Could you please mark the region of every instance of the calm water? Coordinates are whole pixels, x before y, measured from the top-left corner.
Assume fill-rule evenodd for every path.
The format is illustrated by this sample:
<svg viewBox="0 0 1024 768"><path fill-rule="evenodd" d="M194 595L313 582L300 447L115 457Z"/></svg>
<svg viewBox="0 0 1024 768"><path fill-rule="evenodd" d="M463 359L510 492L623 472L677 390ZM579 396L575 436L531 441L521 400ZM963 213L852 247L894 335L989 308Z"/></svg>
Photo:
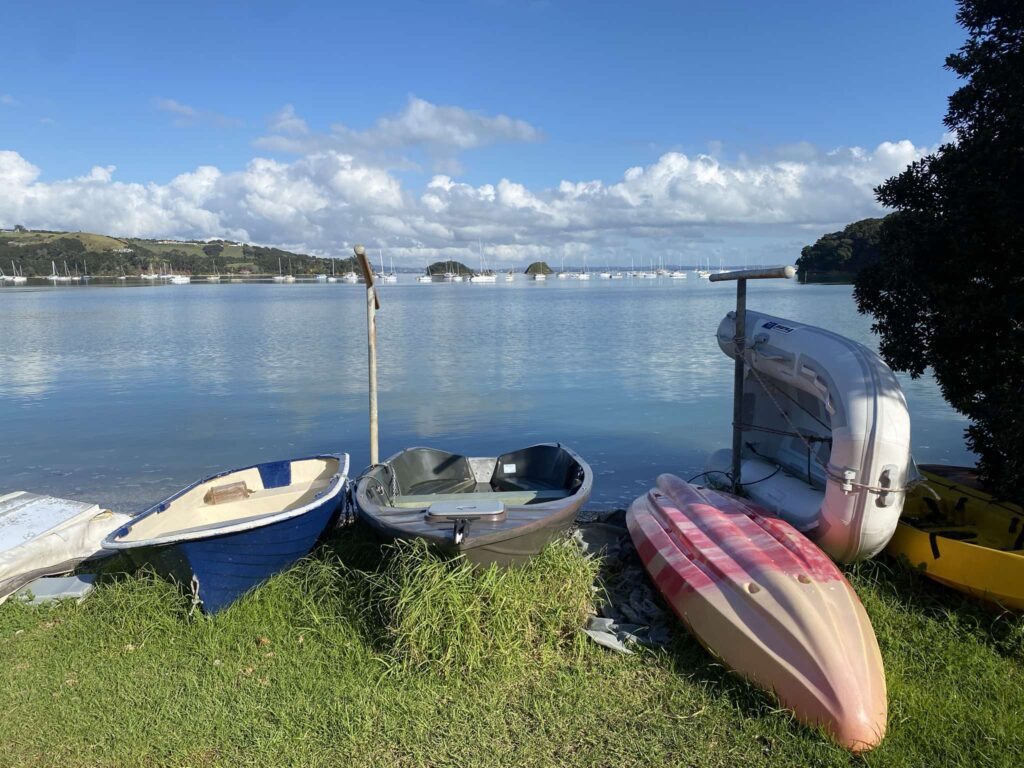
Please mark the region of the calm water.
<svg viewBox="0 0 1024 768"><path fill-rule="evenodd" d="M354 472L367 464L365 303L363 287L339 284L225 284L177 286L80 286L0 289L0 492L22 489L89 499L122 510L138 509L201 475L265 460L339 450L351 453ZM626 504L665 470L687 477L699 471L707 454L730 443L732 366L715 343L716 324L734 303L734 287L692 278L685 281L526 281L488 285L416 284L405 274L405 284L381 286L383 309L378 313L381 457L412 445L426 445L477 455L493 455L540 441L562 441L590 461L596 474L593 508ZM849 286L801 286L792 282L762 281L750 286L749 307L822 326L873 346L868 320L856 313ZM943 402L933 381L902 379L912 415L914 452L919 461L970 462L962 440L963 421Z"/></svg>

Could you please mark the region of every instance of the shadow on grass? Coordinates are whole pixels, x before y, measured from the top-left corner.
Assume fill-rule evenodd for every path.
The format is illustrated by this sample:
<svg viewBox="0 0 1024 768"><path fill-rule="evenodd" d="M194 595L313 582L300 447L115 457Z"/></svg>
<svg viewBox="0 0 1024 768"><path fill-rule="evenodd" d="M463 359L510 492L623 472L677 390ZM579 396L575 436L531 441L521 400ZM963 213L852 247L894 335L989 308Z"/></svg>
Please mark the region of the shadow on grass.
<svg viewBox="0 0 1024 768"><path fill-rule="evenodd" d="M884 555L877 558L845 567L844 572L862 598L869 613L878 608L874 601L897 607L903 612L921 620L941 622L959 638L983 643L1005 657L1024 662L1024 616L984 602L931 580L904 559Z"/></svg>

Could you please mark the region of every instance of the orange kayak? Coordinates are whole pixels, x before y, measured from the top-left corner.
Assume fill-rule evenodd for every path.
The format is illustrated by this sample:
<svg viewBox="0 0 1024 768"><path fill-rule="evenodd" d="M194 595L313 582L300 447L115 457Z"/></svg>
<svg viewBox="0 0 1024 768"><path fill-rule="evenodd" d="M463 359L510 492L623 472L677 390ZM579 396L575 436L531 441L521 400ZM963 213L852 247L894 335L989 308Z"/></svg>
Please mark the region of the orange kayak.
<svg viewBox="0 0 1024 768"><path fill-rule="evenodd" d="M670 474L660 475L656 488L634 501L627 514L627 525L644 566L669 604L695 637L715 656L751 682L771 692L804 723L823 727L839 744L857 753L877 747L885 734L887 715L886 687L882 659L869 618L852 587L830 559L792 526L737 497L693 486Z"/></svg>

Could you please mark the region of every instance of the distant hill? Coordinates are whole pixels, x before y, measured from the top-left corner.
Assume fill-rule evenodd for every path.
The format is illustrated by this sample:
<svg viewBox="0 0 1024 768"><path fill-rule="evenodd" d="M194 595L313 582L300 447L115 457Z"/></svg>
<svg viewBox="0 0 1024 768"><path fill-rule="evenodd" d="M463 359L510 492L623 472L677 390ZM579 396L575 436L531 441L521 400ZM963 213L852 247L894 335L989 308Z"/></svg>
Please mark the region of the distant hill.
<svg viewBox="0 0 1024 768"><path fill-rule="evenodd" d="M524 273L528 275L539 274L549 275L553 273L553 270L543 261L532 262L526 269Z"/></svg>
<svg viewBox="0 0 1024 768"><path fill-rule="evenodd" d="M270 248L225 240L201 241L183 241L130 238L119 238L91 233L30 230L18 227L13 230L0 230L0 267L9 270L12 259L26 276L45 277L51 273L51 261L62 271L65 261L71 273L87 271L94 276L136 275L145 272L162 272L165 264L174 272L185 274L277 274L279 261L283 270L296 275L308 275L331 272L331 260ZM354 258L335 260L335 272L358 271L358 266Z"/></svg>
<svg viewBox="0 0 1024 768"><path fill-rule="evenodd" d="M853 282L858 272L878 261L880 254L879 249L880 229L884 219L870 218L851 223L841 231L825 234L813 244L804 247L797 262L798 278L801 282Z"/></svg>

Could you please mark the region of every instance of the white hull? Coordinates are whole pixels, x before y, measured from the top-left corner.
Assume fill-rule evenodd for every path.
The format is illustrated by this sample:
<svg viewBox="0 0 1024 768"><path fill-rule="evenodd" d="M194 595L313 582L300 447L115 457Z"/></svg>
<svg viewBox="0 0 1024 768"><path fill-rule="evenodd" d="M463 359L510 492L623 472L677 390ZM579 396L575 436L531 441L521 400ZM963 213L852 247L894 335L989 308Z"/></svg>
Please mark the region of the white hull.
<svg viewBox="0 0 1024 768"><path fill-rule="evenodd" d="M41 576L70 572L82 561L111 554L100 546L103 538L130 519L130 515L113 513L94 504L38 495L19 491L0 495L0 602L23 585Z"/></svg>
<svg viewBox="0 0 1024 768"><path fill-rule="evenodd" d="M910 421L904 396L895 375L874 352L860 344L823 329L749 311L746 315L744 422L754 428L744 431L744 445L753 445L757 451L744 450L743 482L763 480L744 487L751 499L801 530L837 561L850 562L874 556L886 545L894 532L902 510L910 468ZM734 356L735 316L731 311L718 327L718 344L729 357ZM721 451L713 456L708 468L719 470L731 463L731 451Z"/></svg>

